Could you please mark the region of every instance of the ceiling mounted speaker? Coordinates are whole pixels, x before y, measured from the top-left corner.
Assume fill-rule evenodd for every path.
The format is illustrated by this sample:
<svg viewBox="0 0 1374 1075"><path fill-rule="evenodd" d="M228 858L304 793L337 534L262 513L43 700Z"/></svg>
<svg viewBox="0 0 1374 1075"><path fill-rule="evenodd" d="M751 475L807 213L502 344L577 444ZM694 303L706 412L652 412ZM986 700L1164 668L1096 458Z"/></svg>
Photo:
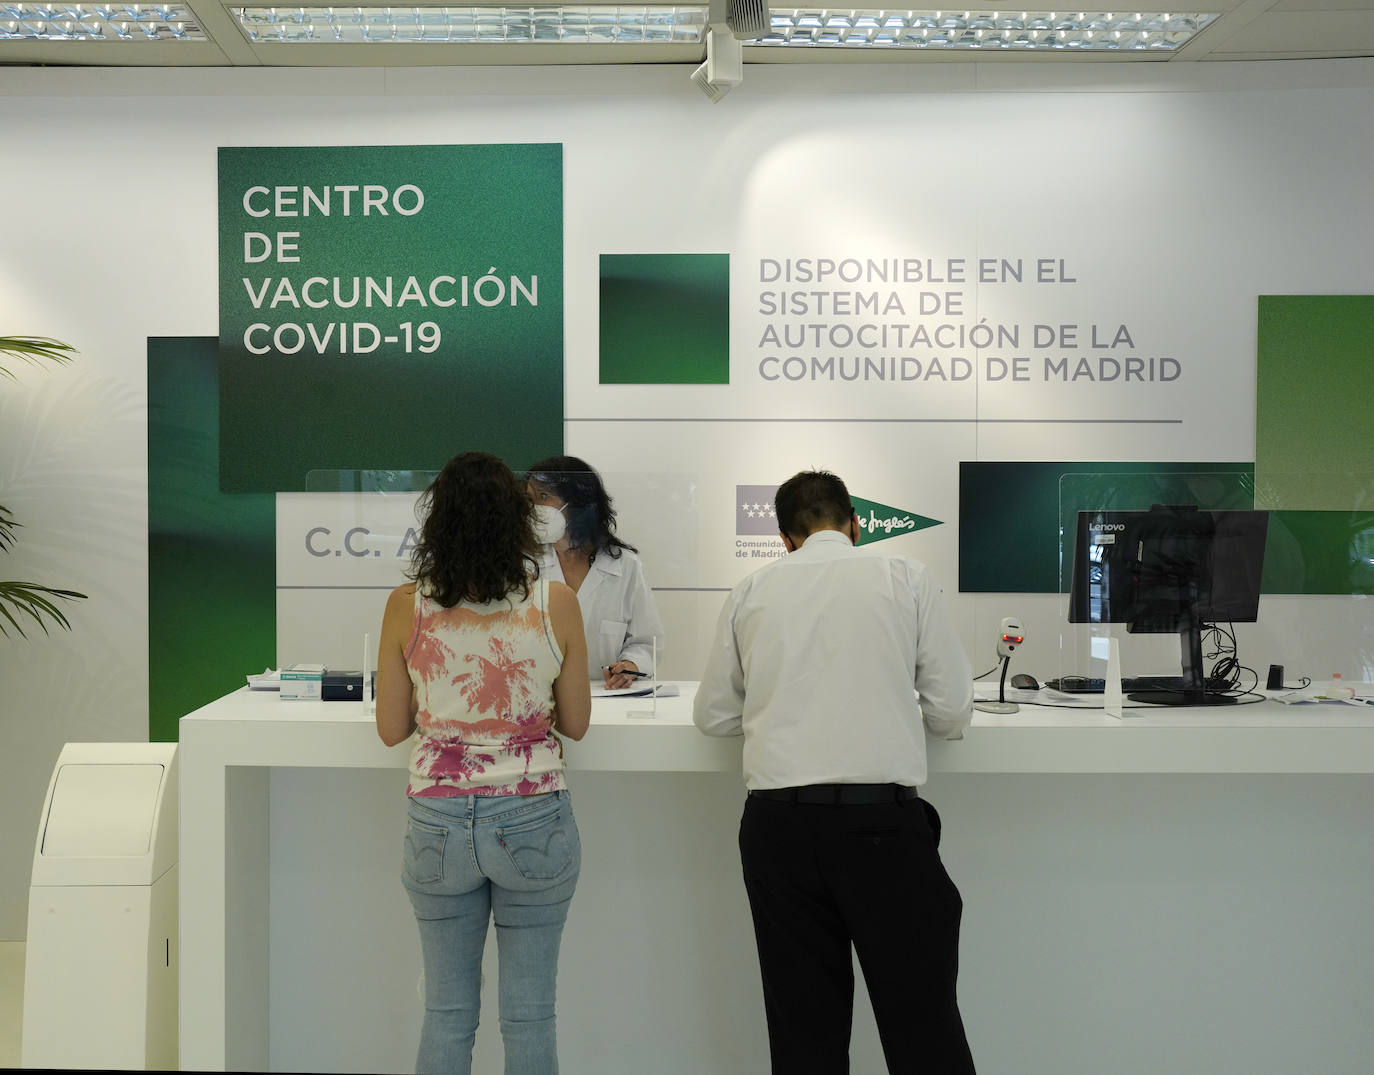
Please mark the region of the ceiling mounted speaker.
<svg viewBox="0 0 1374 1075"><path fill-rule="evenodd" d="M727 0L727 13L726 22L733 36L738 39L745 40L762 38L770 28L770 13L766 0Z"/></svg>
<svg viewBox="0 0 1374 1075"><path fill-rule="evenodd" d="M742 81L743 60L741 43L732 34L727 26L713 24L707 30L707 59L691 75L692 80L713 102L717 102Z"/></svg>

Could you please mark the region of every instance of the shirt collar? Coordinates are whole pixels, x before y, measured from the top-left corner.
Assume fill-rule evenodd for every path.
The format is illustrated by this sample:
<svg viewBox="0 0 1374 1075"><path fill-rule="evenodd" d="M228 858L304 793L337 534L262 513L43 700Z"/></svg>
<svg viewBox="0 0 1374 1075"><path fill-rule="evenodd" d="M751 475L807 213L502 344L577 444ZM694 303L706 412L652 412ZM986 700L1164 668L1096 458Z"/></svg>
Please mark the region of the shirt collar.
<svg viewBox="0 0 1374 1075"><path fill-rule="evenodd" d="M599 570L604 573L620 577L623 573L624 553L619 557L611 557L606 551L599 553L591 565L591 570ZM552 544L543 544L542 549L542 565L547 567L557 564L557 554Z"/></svg>
<svg viewBox="0 0 1374 1075"><path fill-rule="evenodd" d="M591 564L592 568L617 577L623 574L624 553L619 557L612 557L606 550L599 553Z"/></svg>
<svg viewBox="0 0 1374 1075"><path fill-rule="evenodd" d="M835 544L841 544L852 547L852 543L847 534L837 530L826 529L815 532L808 536L801 547L805 547Z"/></svg>

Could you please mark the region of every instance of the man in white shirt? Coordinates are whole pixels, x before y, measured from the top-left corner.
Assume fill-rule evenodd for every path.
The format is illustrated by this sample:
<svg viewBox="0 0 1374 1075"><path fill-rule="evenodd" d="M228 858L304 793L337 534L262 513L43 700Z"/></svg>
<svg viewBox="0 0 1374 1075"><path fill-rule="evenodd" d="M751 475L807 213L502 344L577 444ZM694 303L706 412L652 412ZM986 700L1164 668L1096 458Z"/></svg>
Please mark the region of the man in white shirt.
<svg viewBox="0 0 1374 1075"><path fill-rule="evenodd" d="M706 735L744 735L743 764L748 795L740 828L740 851L759 953L774 1075L847 1072L853 991L851 943L860 960L890 1072L964 1075L974 1070L956 999L958 933L962 902L938 857L939 818L915 793L927 776L924 734L958 739L972 718L972 677L966 656L947 618L938 589L920 562L856 550L859 527L845 483L831 473L800 472L779 488L774 505L787 555L743 580L727 599L694 705L694 721Z"/></svg>

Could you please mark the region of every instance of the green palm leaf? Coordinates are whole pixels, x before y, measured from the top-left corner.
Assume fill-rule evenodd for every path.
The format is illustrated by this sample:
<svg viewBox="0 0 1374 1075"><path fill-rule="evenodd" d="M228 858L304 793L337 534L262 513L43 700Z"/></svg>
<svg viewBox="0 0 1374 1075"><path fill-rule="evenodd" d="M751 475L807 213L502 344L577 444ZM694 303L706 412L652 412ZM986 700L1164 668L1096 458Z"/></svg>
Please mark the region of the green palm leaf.
<svg viewBox="0 0 1374 1075"><path fill-rule="evenodd" d="M22 525L15 520L9 510L0 504L0 552L12 548L16 538L14 531Z"/></svg>
<svg viewBox="0 0 1374 1075"><path fill-rule="evenodd" d="M44 360L60 364L70 363L73 355L78 353L74 347L53 338L34 336L18 336L12 337L0 336L0 356L7 356L32 365L41 365ZM3 365L0 365L0 375L16 380L15 374Z"/></svg>
<svg viewBox="0 0 1374 1075"><path fill-rule="evenodd" d="M11 627L22 637L27 637L23 624L25 617L30 618L48 634L48 619L58 626L70 630L71 626L66 616L52 598L67 600L85 599L86 595L74 591L52 588L31 583L13 582L0 582L0 634L9 636Z"/></svg>
<svg viewBox="0 0 1374 1075"><path fill-rule="evenodd" d="M68 630L72 626L56 600L68 601L85 599L86 595L79 592L23 582L0 582L0 635L8 637L12 631L23 637L27 637L24 627L36 624L47 634L50 623ZM53 338L37 336L0 336L0 358L12 358L31 365L40 365L46 361L61 364L69 363L77 351L74 347ZM8 509L0 505L0 551L7 551L14 546L19 525ZM16 374L0 363L0 374L14 380Z"/></svg>

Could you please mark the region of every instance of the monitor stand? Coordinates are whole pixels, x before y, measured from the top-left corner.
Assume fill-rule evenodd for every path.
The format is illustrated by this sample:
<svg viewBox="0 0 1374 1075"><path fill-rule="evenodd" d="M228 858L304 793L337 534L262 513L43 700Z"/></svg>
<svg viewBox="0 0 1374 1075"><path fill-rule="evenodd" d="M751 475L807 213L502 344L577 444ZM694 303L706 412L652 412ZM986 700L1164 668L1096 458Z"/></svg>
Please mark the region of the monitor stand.
<svg viewBox="0 0 1374 1075"><path fill-rule="evenodd" d="M1201 652L1201 621L1194 615L1189 615L1179 630L1182 668L1182 690L1143 690L1130 692L1127 696L1131 701L1166 706L1216 706L1236 704L1235 696L1206 691Z"/></svg>

